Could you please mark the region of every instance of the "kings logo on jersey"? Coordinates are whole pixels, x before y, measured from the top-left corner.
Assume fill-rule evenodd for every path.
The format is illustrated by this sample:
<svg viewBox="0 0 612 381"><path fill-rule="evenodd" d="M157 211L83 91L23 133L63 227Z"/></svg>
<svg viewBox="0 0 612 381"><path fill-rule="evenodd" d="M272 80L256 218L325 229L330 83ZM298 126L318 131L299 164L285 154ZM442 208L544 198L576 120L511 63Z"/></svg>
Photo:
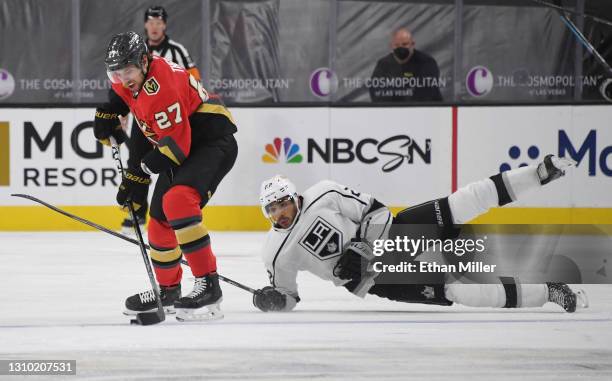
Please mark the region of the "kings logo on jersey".
<svg viewBox="0 0 612 381"><path fill-rule="evenodd" d="M151 77L144 83L143 88L148 95L154 95L158 93L160 88L159 84L155 78Z"/></svg>
<svg viewBox="0 0 612 381"><path fill-rule="evenodd" d="M335 228L321 217L317 217L313 223L304 235L299 241L300 245L320 260L326 260L337 256L342 253L342 232Z"/></svg>

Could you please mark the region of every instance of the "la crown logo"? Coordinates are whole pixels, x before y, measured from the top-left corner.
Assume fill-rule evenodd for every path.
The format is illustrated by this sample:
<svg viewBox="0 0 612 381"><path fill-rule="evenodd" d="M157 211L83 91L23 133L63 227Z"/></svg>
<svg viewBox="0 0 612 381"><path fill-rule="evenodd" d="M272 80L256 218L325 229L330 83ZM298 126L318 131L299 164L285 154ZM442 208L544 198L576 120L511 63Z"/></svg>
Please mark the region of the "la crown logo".
<svg viewBox="0 0 612 381"><path fill-rule="evenodd" d="M299 152L299 145L292 142L291 138L287 137L283 139L276 137L271 144L266 144L265 149L265 153L262 157L262 161L265 163L276 163L283 161L286 163L301 163L303 160L303 156Z"/></svg>

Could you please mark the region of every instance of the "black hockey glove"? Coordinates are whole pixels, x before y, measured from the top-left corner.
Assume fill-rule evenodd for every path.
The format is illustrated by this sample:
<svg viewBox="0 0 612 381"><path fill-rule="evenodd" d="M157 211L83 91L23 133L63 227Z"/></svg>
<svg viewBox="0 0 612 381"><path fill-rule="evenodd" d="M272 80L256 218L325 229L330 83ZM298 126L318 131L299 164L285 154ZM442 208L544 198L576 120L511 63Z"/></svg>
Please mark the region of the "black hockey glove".
<svg viewBox="0 0 612 381"><path fill-rule="evenodd" d="M169 157L161 153L159 149L155 148L146 154L142 159L141 166L144 171L149 174L158 174L177 166L175 165Z"/></svg>
<svg viewBox="0 0 612 381"><path fill-rule="evenodd" d="M110 137L113 136L118 144L122 144L127 138L127 137L121 126L121 123L117 115L119 114L107 112L99 108L96 109L94 124L94 137L104 145L110 146Z"/></svg>
<svg viewBox="0 0 612 381"><path fill-rule="evenodd" d="M286 296L271 286L267 286L262 289L256 290L253 296L253 302L254 306L264 312L273 311L281 311L286 305Z"/></svg>
<svg viewBox="0 0 612 381"><path fill-rule="evenodd" d="M125 206L128 199L131 201L135 211L141 208L146 203L146 199L148 192L148 188L151 182L150 176L146 174L139 168L137 169L126 169L116 197L117 203L123 207Z"/></svg>
<svg viewBox="0 0 612 381"><path fill-rule="evenodd" d="M344 280L352 280L361 278L362 270L362 260L368 261L373 257L372 248L367 242L355 241L350 243L336 264L333 270L334 276Z"/></svg>

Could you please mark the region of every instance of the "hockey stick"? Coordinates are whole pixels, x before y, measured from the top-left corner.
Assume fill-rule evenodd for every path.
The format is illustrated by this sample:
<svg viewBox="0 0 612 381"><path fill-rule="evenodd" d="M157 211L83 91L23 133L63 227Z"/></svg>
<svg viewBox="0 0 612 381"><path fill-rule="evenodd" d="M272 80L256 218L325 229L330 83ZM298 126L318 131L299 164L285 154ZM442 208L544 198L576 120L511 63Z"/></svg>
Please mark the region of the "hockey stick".
<svg viewBox="0 0 612 381"><path fill-rule="evenodd" d="M40 204L58 213L82 223L103 232L107 233L130 243L138 245L138 241L132 238L119 233L100 225L65 211L35 197L27 194L11 194L11 196L27 199ZM224 276L218 275L220 279L227 283L254 294L256 290ZM188 266L188 262L184 259L181 259L181 264ZM149 245L145 244L145 248L150 249Z"/></svg>
<svg viewBox="0 0 612 381"><path fill-rule="evenodd" d="M575 12L563 7L560 0L554 0L554 4L549 3L537 0L531 0L537 3L544 5L556 10L565 25L575 37L589 52L608 73L608 78L602 82L599 89L601 94L608 102L612 102L612 68L610 65L601 55L574 23L569 19L568 14L581 15L577 12ZM584 17L589 17L595 21L608 25L612 25L612 22L605 20L596 18L592 16L583 14Z"/></svg>
<svg viewBox="0 0 612 381"><path fill-rule="evenodd" d="M581 43L596 59L608 72L612 77L612 69L605 59L601 55L596 49L578 28L569 18L566 13L560 10L557 10L562 20L568 28Z"/></svg>
<svg viewBox="0 0 612 381"><path fill-rule="evenodd" d="M605 25L612 26L612 21L594 16L590 14L582 13L577 12L567 8L565 8L560 5L555 4L541 0L532 0L532 1L541 5L567 13L578 16L582 15L585 19L589 19L594 21Z"/></svg>
<svg viewBox="0 0 612 381"><path fill-rule="evenodd" d="M165 320L165 314L161 299L160 291L155 278L149 256L146 250L144 241L139 223L134 223L133 225L138 241L139 248L146 268L147 274L156 298L157 304L157 311L153 312L141 312L136 314L136 319L131 319L130 324L149 325L157 324ZM119 146L113 136L109 137L111 141L112 156L115 161L118 173L123 178L124 174L124 170L120 155ZM132 221L137 222L137 220L132 202L130 197L127 198L127 205Z"/></svg>

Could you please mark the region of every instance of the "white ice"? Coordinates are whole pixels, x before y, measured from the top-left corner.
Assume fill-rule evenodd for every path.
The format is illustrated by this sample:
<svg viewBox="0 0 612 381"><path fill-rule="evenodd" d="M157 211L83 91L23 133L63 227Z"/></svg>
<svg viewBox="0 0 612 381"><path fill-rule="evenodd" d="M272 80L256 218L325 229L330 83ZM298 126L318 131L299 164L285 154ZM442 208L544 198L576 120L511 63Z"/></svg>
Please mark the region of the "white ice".
<svg viewBox="0 0 612 381"><path fill-rule="evenodd" d="M77 375L61 379L114 380L141 379L217 380L322 379L379 380L383 379L454 380L612 380L612 285L583 285L590 297L591 307L573 314L564 313L558 306L549 303L544 308L503 310L470 308L458 306L440 307L398 303L370 296L363 300L310 275L302 274L298 279L302 301L293 313L261 313L252 306L250 293L223 283L225 319L208 323L179 323L171 316L162 324L146 327L129 325L129 319L122 314L124 299L133 293L147 289L147 276L137 247L103 233L5 233L0 233L0 359L73 359L77 361ZM263 233L217 233L210 234L221 274L255 288L267 285L267 277L257 253ZM183 290L188 293L192 285L189 269L184 267ZM55 377L26 377L48 381Z"/></svg>

